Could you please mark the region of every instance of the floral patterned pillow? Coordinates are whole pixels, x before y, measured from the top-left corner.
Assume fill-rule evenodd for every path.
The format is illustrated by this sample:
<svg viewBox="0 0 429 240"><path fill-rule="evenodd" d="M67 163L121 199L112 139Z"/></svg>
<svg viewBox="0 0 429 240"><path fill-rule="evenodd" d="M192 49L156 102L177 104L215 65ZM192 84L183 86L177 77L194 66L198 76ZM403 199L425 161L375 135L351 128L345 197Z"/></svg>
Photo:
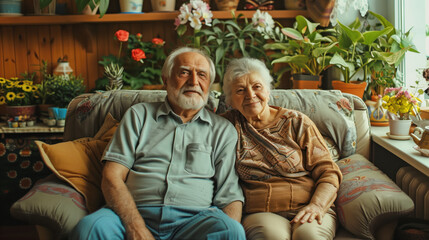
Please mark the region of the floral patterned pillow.
<svg viewBox="0 0 429 240"><path fill-rule="evenodd" d="M323 136L330 137L338 147L340 157L346 157L355 153L357 136L354 118L354 105L353 101L349 99L338 90L316 90L296 89L284 90L276 89L271 91L271 99L269 103L271 105L297 110L307 115L315 124Z"/></svg>

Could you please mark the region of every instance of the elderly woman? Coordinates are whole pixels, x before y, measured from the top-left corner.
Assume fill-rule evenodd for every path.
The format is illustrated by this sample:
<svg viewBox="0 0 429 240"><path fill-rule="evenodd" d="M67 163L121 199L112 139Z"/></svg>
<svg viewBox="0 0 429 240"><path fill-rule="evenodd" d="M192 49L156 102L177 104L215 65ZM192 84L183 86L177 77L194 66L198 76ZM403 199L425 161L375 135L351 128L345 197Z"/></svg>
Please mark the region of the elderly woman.
<svg viewBox="0 0 429 240"><path fill-rule="evenodd" d="M272 78L264 63L258 60L249 58L234 59L228 66L223 81L223 90L225 94L227 104L232 106L233 110L227 112L223 115L232 122L238 132L238 138L236 169L240 178L241 185L246 198L242 223L246 231L247 239L298 239L309 240L334 239L337 223L335 213L332 209L342 177L340 170L331 158L323 138L314 123L305 115L297 111L268 105Z"/></svg>

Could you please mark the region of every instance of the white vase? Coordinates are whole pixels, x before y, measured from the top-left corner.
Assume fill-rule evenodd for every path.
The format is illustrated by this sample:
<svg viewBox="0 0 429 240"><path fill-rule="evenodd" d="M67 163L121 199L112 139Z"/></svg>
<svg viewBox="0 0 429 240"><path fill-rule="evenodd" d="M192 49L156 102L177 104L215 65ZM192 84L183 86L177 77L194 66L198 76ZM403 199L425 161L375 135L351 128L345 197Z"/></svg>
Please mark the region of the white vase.
<svg viewBox="0 0 429 240"><path fill-rule="evenodd" d="M155 12L163 12L174 11L175 9L175 0L151 0L152 10Z"/></svg>
<svg viewBox="0 0 429 240"><path fill-rule="evenodd" d="M120 0L120 8L122 13L140 13L142 12L143 0Z"/></svg>
<svg viewBox="0 0 429 240"><path fill-rule="evenodd" d="M403 136L408 136L409 134L410 129L412 121L413 120L395 120L389 119L390 134L392 135Z"/></svg>

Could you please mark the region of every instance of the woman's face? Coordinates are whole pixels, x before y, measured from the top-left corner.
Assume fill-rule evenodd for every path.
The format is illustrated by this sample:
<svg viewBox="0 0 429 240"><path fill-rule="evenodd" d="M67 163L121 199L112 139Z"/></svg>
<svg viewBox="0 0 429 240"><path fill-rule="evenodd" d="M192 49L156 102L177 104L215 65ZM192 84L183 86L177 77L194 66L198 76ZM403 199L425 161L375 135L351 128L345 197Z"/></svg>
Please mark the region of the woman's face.
<svg viewBox="0 0 429 240"><path fill-rule="evenodd" d="M268 105L269 97L269 90L264 84L264 82L261 77L258 73L251 73L238 78L233 82L231 92L231 104L233 108L238 110L245 116L251 117L256 116Z"/></svg>

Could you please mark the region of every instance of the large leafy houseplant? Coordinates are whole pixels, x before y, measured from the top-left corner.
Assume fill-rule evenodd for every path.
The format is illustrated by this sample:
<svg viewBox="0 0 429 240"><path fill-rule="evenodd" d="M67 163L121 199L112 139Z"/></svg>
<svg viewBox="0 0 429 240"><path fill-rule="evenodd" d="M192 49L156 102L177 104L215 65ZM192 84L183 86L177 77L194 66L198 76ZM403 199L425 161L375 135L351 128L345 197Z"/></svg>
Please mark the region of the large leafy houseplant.
<svg viewBox="0 0 429 240"><path fill-rule="evenodd" d="M85 92L85 86L83 83L83 78L79 76L75 76L74 74L70 74L68 79L64 78L64 76L58 75L50 75L43 81L47 81L48 87L52 94L48 97L49 99L48 101L58 107L62 108L66 108L72 99Z"/></svg>
<svg viewBox="0 0 429 240"><path fill-rule="evenodd" d="M383 16L370 11L369 13L376 17L384 27L379 30L363 28L361 22L358 17L354 22L347 26L339 22L336 28L338 39L338 45L332 49L336 52L330 62L340 70L345 83L349 83L359 72L363 73L362 81L368 81L372 71L376 71L384 68L386 73L396 73L396 68L403 58L406 51L414 51L412 44L409 40L409 32L402 34L395 29L391 23L386 20Z"/></svg>
<svg viewBox="0 0 429 240"><path fill-rule="evenodd" d="M281 77L283 73L290 71L292 75L297 74L320 76L324 70L330 67L330 61L332 56L331 49L337 44L333 35L334 31L330 28L324 29L318 29L319 23L313 23L303 16L298 15L292 29L289 27L283 28L280 24L270 32L266 32L265 35L273 42L265 44L264 48L268 50L273 50L274 54L270 55L273 64L280 63L285 63L286 67L280 70L279 77Z"/></svg>
<svg viewBox="0 0 429 240"><path fill-rule="evenodd" d="M271 69L267 55L263 48L266 41L251 22L250 22L245 18L243 19L241 14L236 17L233 11L231 20L223 20L215 19L212 23L212 27L203 29L195 35L202 38L203 38L206 44L201 47L207 51L214 61L217 74L220 80L223 77L226 67L231 60L238 57L250 57L262 60L267 63L267 67Z"/></svg>

